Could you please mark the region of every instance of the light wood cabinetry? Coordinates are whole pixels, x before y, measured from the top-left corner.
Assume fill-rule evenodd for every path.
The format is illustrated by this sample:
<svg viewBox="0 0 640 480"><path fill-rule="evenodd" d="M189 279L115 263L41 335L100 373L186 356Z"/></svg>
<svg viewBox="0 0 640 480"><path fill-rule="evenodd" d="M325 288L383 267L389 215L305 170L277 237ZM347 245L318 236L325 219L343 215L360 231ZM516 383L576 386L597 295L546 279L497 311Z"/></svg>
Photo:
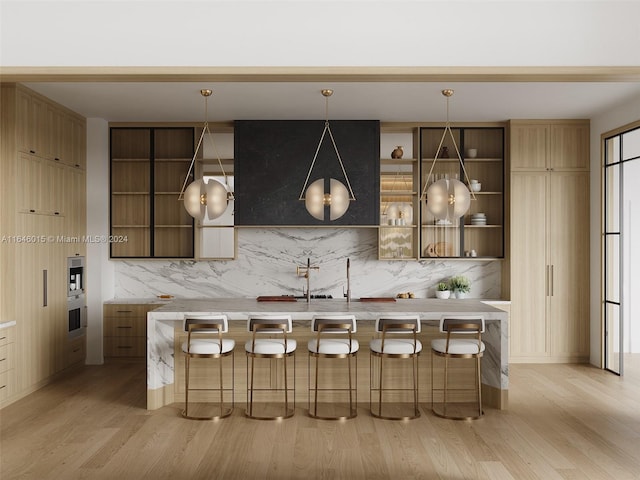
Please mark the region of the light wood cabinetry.
<svg viewBox="0 0 640 480"><path fill-rule="evenodd" d="M78 339L70 343L67 337L68 328L66 274L67 256L84 256L86 250L82 238L86 231L86 208L85 167L86 145L85 120L73 112L18 84L1 84L1 92L2 176L1 181L3 200L0 208L4 239L0 249L0 261L2 265L2 301L0 322L14 321L15 379L12 392L6 399L7 405L47 383L52 376L68 366L84 360L84 350L77 350ZM69 348L76 356L69 355Z"/></svg>
<svg viewBox="0 0 640 480"><path fill-rule="evenodd" d="M510 294L511 298L510 357L511 362L560 362L587 361L589 353L589 173L575 166L588 163L588 122L571 122L565 125L553 125L556 135L550 134L550 126L533 124L528 132L524 124L517 122L511 142L512 167L511 180ZM586 160L577 160L576 155L586 155ZM564 151L569 158L562 158Z"/></svg>
<svg viewBox="0 0 640 480"><path fill-rule="evenodd" d="M466 184L471 180L477 180L480 184L480 191L474 191L471 196L471 205L467 213L458 220L436 219L423 202L420 202L420 257L458 257L473 256L479 258L504 258L504 213L505 209L504 192L504 128L502 124L493 126L468 125L452 129L455 146L450 135L446 135L438 153L444 130L442 126L420 127L420 191L433 182L443 179L456 179ZM476 221L472 221L473 215L483 213L486 218L486 224L480 224ZM460 152L468 178L466 178L456 152L456 145ZM469 149L475 150L474 155L469 155Z"/></svg>
<svg viewBox="0 0 640 480"><path fill-rule="evenodd" d="M512 120L510 124L511 150L511 171L589 171L589 123L581 120L569 121L526 121Z"/></svg>
<svg viewBox="0 0 640 480"><path fill-rule="evenodd" d="M158 305L142 304L104 304L104 357L144 357L146 354L146 326L147 320L146 315L148 311L155 309Z"/></svg>
<svg viewBox="0 0 640 480"><path fill-rule="evenodd" d="M111 258L140 257L171 258L194 258L194 237L193 220L177 199L192 160L194 144L193 128L175 128L111 127L111 236L124 240L111 243Z"/></svg>
<svg viewBox="0 0 640 480"><path fill-rule="evenodd" d="M16 375L15 326L0 328L0 406L2 406L3 402L15 394L16 388Z"/></svg>

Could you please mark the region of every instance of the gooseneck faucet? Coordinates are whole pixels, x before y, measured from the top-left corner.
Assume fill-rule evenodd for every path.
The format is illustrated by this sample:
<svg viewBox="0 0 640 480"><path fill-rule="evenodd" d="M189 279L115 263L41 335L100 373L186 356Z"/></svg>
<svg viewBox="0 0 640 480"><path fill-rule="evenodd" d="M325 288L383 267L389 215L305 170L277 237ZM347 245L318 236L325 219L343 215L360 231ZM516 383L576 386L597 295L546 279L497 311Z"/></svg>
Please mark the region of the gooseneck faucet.
<svg viewBox="0 0 640 480"><path fill-rule="evenodd" d="M347 298L347 303L350 303L351 299L350 277L350 260L351 259L347 258L347 268L346 266L347 272L347 289L345 294L346 300Z"/></svg>
<svg viewBox="0 0 640 480"><path fill-rule="evenodd" d="M302 273L302 275L306 280L306 300L308 304L311 298L310 289L310 270L319 270L319 266L312 266L309 258L308 257L306 267L302 266L296 266L296 273L299 277Z"/></svg>

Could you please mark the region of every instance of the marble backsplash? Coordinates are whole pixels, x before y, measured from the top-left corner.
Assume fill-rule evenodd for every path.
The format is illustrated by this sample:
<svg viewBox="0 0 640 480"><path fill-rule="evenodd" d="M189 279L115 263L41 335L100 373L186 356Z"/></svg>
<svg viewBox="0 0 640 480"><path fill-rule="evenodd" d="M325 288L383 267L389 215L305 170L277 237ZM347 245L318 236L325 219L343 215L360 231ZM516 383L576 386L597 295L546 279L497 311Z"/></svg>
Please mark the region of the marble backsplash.
<svg viewBox="0 0 640 480"><path fill-rule="evenodd" d="M184 298L221 297L254 297L260 295L302 295L307 280L296 275L296 265L306 266L307 258L320 269L311 271L311 293L329 295L339 299L346 288L346 261L349 257L352 265L350 270L352 298L364 297L393 296L400 292L414 292L417 298L433 298L436 283L455 275L466 275L472 282L469 298L501 299L501 261L464 260L382 261L377 259L378 237L375 228L240 228L238 232L238 259L230 261L150 260L115 261L115 298L140 298L166 294Z"/></svg>

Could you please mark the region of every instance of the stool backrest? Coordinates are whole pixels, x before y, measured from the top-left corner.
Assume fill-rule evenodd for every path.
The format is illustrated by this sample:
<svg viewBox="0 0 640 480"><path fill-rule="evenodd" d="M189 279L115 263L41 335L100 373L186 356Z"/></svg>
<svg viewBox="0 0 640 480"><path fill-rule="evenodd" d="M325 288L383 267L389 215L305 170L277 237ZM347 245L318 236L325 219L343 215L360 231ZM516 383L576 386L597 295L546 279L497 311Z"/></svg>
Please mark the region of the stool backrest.
<svg viewBox="0 0 640 480"><path fill-rule="evenodd" d="M457 316L446 315L441 317L440 322L440 333L455 333L480 334L485 332L485 321L483 316L479 315Z"/></svg>
<svg viewBox="0 0 640 480"><path fill-rule="evenodd" d="M258 316L250 317L247 322L247 331L257 333L292 333L292 319L290 315L265 315L263 316Z"/></svg>
<svg viewBox="0 0 640 480"><path fill-rule="evenodd" d="M412 333L421 333L421 323L419 315L387 315L377 319L375 325L375 331L378 333L388 333L386 334L395 333L403 334Z"/></svg>
<svg viewBox="0 0 640 480"><path fill-rule="evenodd" d="M411 334L413 341L414 355L417 348L417 333L421 332L421 323L419 315L400 315L394 316L390 315L388 316L381 317L376 320L375 329L376 333L381 333L382 337L381 348L384 352L386 336L390 334Z"/></svg>
<svg viewBox="0 0 640 480"><path fill-rule="evenodd" d="M478 353L480 353L482 344L481 336L485 329L485 321L483 316L479 316L443 316L440 321L440 332L447 334L445 349L446 352L449 352L449 347L451 343L456 341L451 338L452 334L471 334L475 335L477 339Z"/></svg>
<svg viewBox="0 0 640 480"><path fill-rule="evenodd" d="M183 322L183 328L185 332L194 333L211 333L212 330L221 333L228 333L228 320L226 315L185 315Z"/></svg>
<svg viewBox="0 0 640 480"><path fill-rule="evenodd" d="M326 316L314 316L311 322L311 328L312 332L317 332L316 343L316 352L320 349L321 336L323 333L334 334L347 334L349 343L349 351L351 351L352 345L352 333L356 332L356 320L355 315L328 315Z"/></svg>
<svg viewBox="0 0 640 480"><path fill-rule="evenodd" d="M322 331L326 333L346 333L349 331L354 334L357 330L356 320L355 315L329 315L325 316L317 315L319 316L314 316L311 322L311 332L318 332Z"/></svg>

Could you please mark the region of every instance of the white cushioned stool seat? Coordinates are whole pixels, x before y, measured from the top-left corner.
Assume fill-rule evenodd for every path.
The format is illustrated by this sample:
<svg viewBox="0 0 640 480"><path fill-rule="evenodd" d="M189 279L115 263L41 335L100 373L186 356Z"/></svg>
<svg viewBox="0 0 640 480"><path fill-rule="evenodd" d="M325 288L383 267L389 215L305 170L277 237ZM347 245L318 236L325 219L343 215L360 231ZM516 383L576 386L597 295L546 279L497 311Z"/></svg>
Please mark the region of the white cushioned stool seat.
<svg viewBox="0 0 640 480"><path fill-rule="evenodd" d="M191 344L189 349L187 340L182 345L182 351L186 353L188 352L192 354L219 354L228 352L234 349L235 345L235 340L231 339L222 339L222 352L218 340L208 339L192 339Z"/></svg>
<svg viewBox="0 0 640 480"><path fill-rule="evenodd" d="M278 354L291 353L296 350L297 344L296 339L287 339L286 344L286 352L285 349L285 343L283 339L255 339L255 346L253 345L253 341L251 340L246 341L245 346L245 350L250 353L259 354L277 355Z"/></svg>
<svg viewBox="0 0 640 480"><path fill-rule="evenodd" d="M480 342L480 350L478 347L478 340L470 339L456 339L449 341L448 353L457 355L476 354L481 353L485 351L485 346L484 342ZM447 353L446 344L446 339L434 339L431 343L432 349L439 352Z"/></svg>
<svg viewBox="0 0 640 480"><path fill-rule="evenodd" d="M370 341L370 349L375 352L379 353L396 355L399 354L414 354L414 343L412 339L392 339L386 338L384 342L384 352L382 349L382 339L374 339ZM415 353L421 352L422 348L422 343L418 339L415 345Z"/></svg>
<svg viewBox="0 0 640 480"><path fill-rule="evenodd" d="M359 343L357 339L352 339L351 344L351 348L349 348L349 339L345 338L346 339L321 339L319 347L317 349L318 343L316 339L312 339L308 341L308 349L310 352L324 354L345 354L354 353L359 350Z"/></svg>

